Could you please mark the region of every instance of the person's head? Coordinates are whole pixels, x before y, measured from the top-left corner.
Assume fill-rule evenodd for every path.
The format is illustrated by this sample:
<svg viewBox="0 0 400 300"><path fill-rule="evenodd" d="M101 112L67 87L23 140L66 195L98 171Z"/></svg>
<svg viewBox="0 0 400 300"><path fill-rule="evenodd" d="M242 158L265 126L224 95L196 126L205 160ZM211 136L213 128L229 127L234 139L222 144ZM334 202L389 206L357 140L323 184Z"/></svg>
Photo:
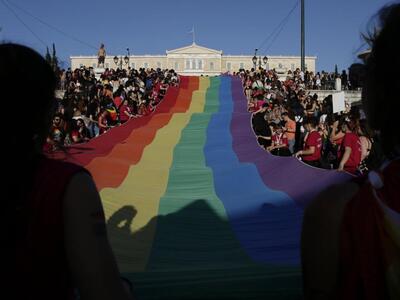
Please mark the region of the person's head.
<svg viewBox="0 0 400 300"><path fill-rule="evenodd" d="M309 117L304 118L303 124L305 128L308 131L312 131L310 130L316 129L319 123L317 119L313 116L309 116Z"/></svg>
<svg viewBox="0 0 400 300"><path fill-rule="evenodd" d="M398 73L400 69L400 44L397 40L400 35L400 3L396 3L385 7L379 12L379 27L376 34L370 37L370 41L372 46L370 54L366 61L366 76L363 89L363 104L369 124L373 130L377 130L380 134L382 142L383 148L386 154L390 154L394 149L400 145L400 132L396 123L397 116L400 109L400 95L398 91L400 84L400 77Z"/></svg>
<svg viewBox="0 0 400 300"><path fill-rule="evenodd" d="M103 109L100 114L103 118L106 118L109 114L108 110L107 109Z"/></svg>
<svg viewBox="0 0 400 300"><path fill-rule="evenodd" d="M273 125L273 129L275 133L279 135L282 134L283 131L282 126L280 123L274 123Z"/></svg>
<svg viewBox="0 0 400 300"><path fill-rule="evenodd" d="M36 150L41 149L46 137L51 121L53 111L55 107L54 94L56 86L56 78L52 69L42 56L35 51L25 46L9 43L0 44L0 89L2 92L3 102L13 99L15 103L19 103L23 105L25 111L33 113L25 114L25 124L30 124L29 127L20 128L18 136L13 135L9 136L8 140L10 149L18 149L25 153L34 153ZM4 124L15 124L13 117L6 114L3 120ZM21 79L24 88L21 89ZM17 123L17 126L23 125Z"/></svg>
<svg viewBox="0 0 400 300"><path fill-rule="evenodd" d="M53 126L58 127L60 127L62 123L62 115L58 113L54 116L53 121Z"/></svg>
<svg viewBox="0 0 400 300"><path fill-rule="evenodd" d="M77 118L76 124L78 128L80 128L85 127L85 123L84 123L83 119L79 118L78 120Z"/></svg>
<svg viewBox="0 0 400 300"><path fill-rule="evenodd" d="M355 117L353 115L349 114L342 117L342 119L339 123L341 126L341 130L344 132L352 132L357 133L359 125L359 120Z"/></svg>
<svg viewBox="0 0 400 300"><path fill-rule="evenodd" d="M283 112L281 115L282 119L286 122L289 120L289 116L287 112Z"/></svg>

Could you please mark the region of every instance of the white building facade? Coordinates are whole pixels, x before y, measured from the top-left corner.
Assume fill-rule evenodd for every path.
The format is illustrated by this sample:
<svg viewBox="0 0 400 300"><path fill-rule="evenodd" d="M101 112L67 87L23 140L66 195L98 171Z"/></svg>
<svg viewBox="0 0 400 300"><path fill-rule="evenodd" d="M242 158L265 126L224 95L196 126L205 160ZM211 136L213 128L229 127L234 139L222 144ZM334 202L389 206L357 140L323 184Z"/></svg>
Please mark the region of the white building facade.
<svg viewBox="0 0 400 300"><path fill-rule="evenodd" d="M250 69L254 67L252 59L254 55L224 55L223 51L207 48L194 43L188 46L172 50L167 50L165 55L130 55L128 64L124 63L123 56L118 56L121 63L115 64L114 59L114 55L108 55L105 60L104 68L116 68L121 67L126 69L131 68L137 69L142 68L149 68L174 69L178 74L194 76L206 75L213 76L219 75L222 73L231 73L236 72L240 69ZM285 74L290 70L294 71L295 69L300 68L301 62L300 56L268 56L267 64L264 64L262 58L257 60L257 67L261 66L262 68L275 69L278 73ZM75 69L83 66L97 68L97 56L70 56L71 68ZM312 56L307 56L305 60L307 70L315 73L316 67L316 57Z"/></svg>

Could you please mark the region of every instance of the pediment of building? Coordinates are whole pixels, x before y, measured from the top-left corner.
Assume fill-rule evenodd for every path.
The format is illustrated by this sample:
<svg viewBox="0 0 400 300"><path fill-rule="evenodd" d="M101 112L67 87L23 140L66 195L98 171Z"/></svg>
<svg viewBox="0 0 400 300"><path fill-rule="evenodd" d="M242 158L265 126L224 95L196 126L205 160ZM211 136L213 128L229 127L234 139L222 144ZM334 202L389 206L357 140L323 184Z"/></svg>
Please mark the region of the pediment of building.
<svg viewBox="0 0 400 300"><path fill-rule="evenodd" d="M184 47L166 51L167 55L172 54L209 54L216 55L214 54L222 55L222 51L208 48L201 46L198 45L194 43L192 45L186 46Z"/></svg>

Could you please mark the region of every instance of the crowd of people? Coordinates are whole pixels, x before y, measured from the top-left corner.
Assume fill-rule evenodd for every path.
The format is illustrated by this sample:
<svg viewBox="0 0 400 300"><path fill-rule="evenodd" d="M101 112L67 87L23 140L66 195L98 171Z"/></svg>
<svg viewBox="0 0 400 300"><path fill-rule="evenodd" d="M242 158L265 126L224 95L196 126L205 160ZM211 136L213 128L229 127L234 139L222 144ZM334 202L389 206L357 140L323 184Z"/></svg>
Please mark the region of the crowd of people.
<svg viewBox="0 0 400 300"><path fill-rule="evenodd" d="M349 82L349 77L345 69L340 75L338 72L327 72L322 70L321 72L315 72L317 73L307 71L303 72L299 70L294 71L288 70L288 76L293 77L302 82L301 85L305 88L309 90L333 90L337 88L336 85L337 84L336 80L340 78L341 89L346 90L353 89L357 88Z"/></svg>
<svg viewBox="0 0 400 300"><path fill-rule="evenodd" d="M334 79L336 73L323 73L302 72L301 70L289 71L285 81L279 80L276 71L260 69L242 70L238 73L242 79L249 109L253 114L253 125L259 144L266 150L278 156L289 156L294 155L306 163L316 167L344 170L354 173L364 173L375 163L368 159L372 146L376 144L376 138L368 128L361 112L348 106L342 114L332 114L332 96L320 100L316 94L311 95L309 91L313 89L327 88L326 84ZM56 100L56 110L45 147L45 151L55 151L69 145L83 143L133 118L137 118L151 113L164 96L169 86L179 84L178 75L172 70L136 69L106 69L97 79L93 68L82 67L74 70L61 70L58 75L58 87L63 93L63 97ZM341 76L343 88L347 86L347 75L344 70Z"/></svg>
<svg viewBox="0 0 400 300"><path fill-rule="evenodd" d="M333 114L332 95L322 99L308 90L307 75L298 69L293 72L289 71L285 80L280 80L276 71L260 69L242 70L238 73L242 80L249 110L252 114L252 120L253 128L260 146L275 155L282 156L295 156L311 166L329 169L345 170L353 174L363 174L380 163L381 154L378 139L374 133L367 125L363 111L358 107L351 107L347 103L344 111Z"/></svg>
<svg viewBox="0 0 400 300"><path fill-rule="evenodd" d="M115 69L106 69L97 79L94 69L82 67L74 70L61 70L58 75L58 89L64 93L62 99L57 99L55 113L45 147L46 151L54 151L68 145L87 142L88 140L106 132L111 128L124 123L131 119L147 115L152 112L164 97L169 86L178 86L180 77L173 70L149 69Z"/></svg>

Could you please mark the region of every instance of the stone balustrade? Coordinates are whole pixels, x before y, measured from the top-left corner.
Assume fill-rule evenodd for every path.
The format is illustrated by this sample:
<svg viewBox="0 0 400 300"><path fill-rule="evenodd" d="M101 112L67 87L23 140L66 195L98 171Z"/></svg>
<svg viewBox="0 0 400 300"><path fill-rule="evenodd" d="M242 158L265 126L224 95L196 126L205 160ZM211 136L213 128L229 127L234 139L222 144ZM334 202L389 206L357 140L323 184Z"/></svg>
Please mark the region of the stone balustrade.
<svg viewBox="0 0 400 300"><path fill-rule="evenodd" d="M361 103L361 91L359 90L345 90L345 101L349 103L351 106L358 105ZM310 93L310 95L318 94L318 99L323 99L326 97L335 93L341 92L342 91L332 90L308 90L306 91Z"/></svg>

